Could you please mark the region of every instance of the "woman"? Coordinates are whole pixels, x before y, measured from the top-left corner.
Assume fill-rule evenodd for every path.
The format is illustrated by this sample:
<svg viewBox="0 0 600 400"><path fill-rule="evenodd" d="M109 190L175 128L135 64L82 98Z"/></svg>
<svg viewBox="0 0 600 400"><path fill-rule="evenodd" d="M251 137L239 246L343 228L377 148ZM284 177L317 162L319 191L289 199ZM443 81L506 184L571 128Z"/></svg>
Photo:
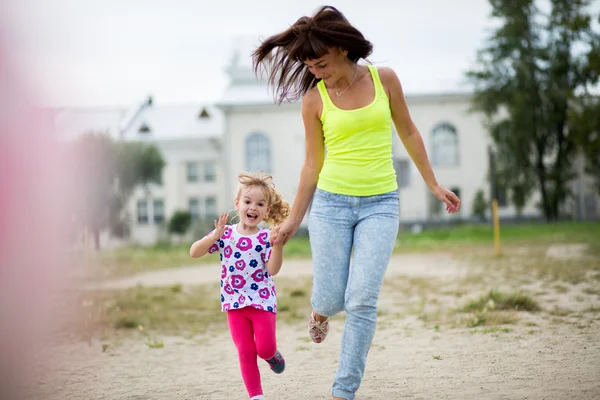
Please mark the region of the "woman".
<svg viewBox="0 0 600 400"><path fill-rule="evenodd" d="M459 197L437 184L420 135L410 117L399 80L392 69L361 64L372 52L372 44L334 7L324 6L312 17L303 17L282 33L267 38L252 55L255 73L263 66L268 71L269 83L274 86L278 102L302 99L302 117L305 125L306 153L295 201L289 218L272 235L272 240L287 242L296 232L312 199L313 203L309 217L309 232L314 268L312 303L313 311L309 318L309 333L313 341L320 343L327 336L330 317L342 311L347 313L342 341L340 360L332 391L333 399L354 399L363 376L367 354L375 332L378 298L385 272L395 244L399 225L399 203L395 173L392 160L392 123L431 192L444 203L449 214L460 210ZM352 269L350 265L351 252L353 256Z"/></svg>

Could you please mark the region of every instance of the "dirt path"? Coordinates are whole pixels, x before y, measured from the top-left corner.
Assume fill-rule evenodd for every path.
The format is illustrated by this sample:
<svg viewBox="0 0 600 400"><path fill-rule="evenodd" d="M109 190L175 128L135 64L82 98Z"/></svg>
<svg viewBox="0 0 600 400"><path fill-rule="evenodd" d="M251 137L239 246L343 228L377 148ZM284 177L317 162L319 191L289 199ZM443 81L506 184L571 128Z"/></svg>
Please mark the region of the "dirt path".
<svg viewBox="0 0 600 400"><path fill-rule="evenodd" d="M149 272L121 279L86 284L85 288L89 290L114 289L124 289L134 287L138 285L149 287L170 286L176 284L192 285L213 284L221 272L218 264L213 265L199 264L170 269ZM464 268L454 261L450 255L444 254L431 254L427 256L412 254L410 255L395 255L392 259L387 272L387 276L400 274L405 275L446 277L450 278L459 276L465 272ZM286 260L278 277L287 278L307 277L312 275L312 264L310 260L302 259L298 260Z"/></svg>
<svg viewBox="0 0 600 400"><path fill-rule="evenodd" d="M420 315L408 311L426 299L428 304L449 308L465 299L447 294L459 288L479 292L495 282L504 287L518 287L519 281L500 281L499 276L490 275L487 281L470 283L465 279L472 268L444 254L395 256L389 268L382 298L378 329L370 353L364 380L357 396L359 400L413 399L478 399L583 400L600 398L600 317L584 310L600 306L598 295L583 296L574 285L570 293L557 297L550 293L538 297L545 308L567 304L576 314L559 318L547 313L528 314L505 332L468 329L465 325L454 328L446 325L434 326ZM199 399L222 400L247 399L239 374L235 350L227 331L219 331L208 337L189 339L178 337L162 337L164 348L149 348L142 338L130 338L104 352L100 341L59 344L45 349L51 363L42 365L35 385L30 388L28 399L58 400L73 399L144 399ZM287 362L287 368L283 375L273 375L264 361L260 363L266 400L327 400L337 365L344 316L333 318L331 333L325 342L318 345L308 341L305 323L278 326L278 342ZM103 283L104 287L122 288L142 284L146 286L158 285L214 283L214 269L202 266L153 273L111 283ZM305 261L288 261L281 275L289 277L310 277L310 263ZM416 288L417 282L427 282L438 289ZM419 290L432 293L424 297L417 296ZM408 284L401 290L397 284Z"/></svg>

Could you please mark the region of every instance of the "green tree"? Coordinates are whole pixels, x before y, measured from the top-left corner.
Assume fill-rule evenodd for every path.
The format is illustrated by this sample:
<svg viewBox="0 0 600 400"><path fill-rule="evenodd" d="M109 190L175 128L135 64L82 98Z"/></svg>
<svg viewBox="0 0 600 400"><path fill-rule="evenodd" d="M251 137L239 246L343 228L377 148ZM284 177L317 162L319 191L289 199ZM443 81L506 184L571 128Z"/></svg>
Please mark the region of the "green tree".
<svg viewBox="0 0 600 400"><path fill-rule="evenodd" d="M594 177L598 194L600 194L600 100L593 98L587 98L583 100L578 109L574 110L571 117L574 122L572 132L575 140L581 150L586 162L586 172Z"/></svg>
<svg viewBox="0 0 600 400"><path fill-rule="evenodd" d="M534 190L539 190L541 197L541 208L546 220L556 220L559 216L560 208L570 194L568 182L573 178L572 161L577 141L570 135L572 108L587 89L597 83L599 77L590 72L598 35L591 27L591 17L587 12L590 0L550 0L550 13L542 13L534 0L490 0L493 18L500 20L500 25L489 38L486 46L478 52L478 67L466 74L475 87L472 109L483 112L488 118L490 132L498 154L497 165L499 183L515 195L511 200L524 203Z"/></svg>
<svg viewBox="0 0 600 400"><path fill-rule="evenodd" d="M165 164L161 154L156 146L138 142L119 142L116 149L117 153L117 170L119 182L119 190L124 193L132 190L138 185L145 185L149 183L162 183L161 172Z"/></svg>
<svg viewBox="0 0 600 400"><path fill-rule="evenodd" d="M72 171L78 190L74 195L78 198L75 202L76 208L73 213L77 219L80 229L87 228L93 238L96 248L100 248L100 234L107 226L109 218L110 205L113 200L113 190L116 167L114 145L107 135L95 133L86 133L77 139L71 146L72 155L75 159L76 170Z"/></svg>
<svg viewBox="0 0 600 400"><path fill-rule="evenodd" d="M71 144L71 156L76 159L77 170L72 171L79 190L75 195L77 198L74 212L81 228L87 228L93 236L96 249L100 248L100 233L108 228L113 235L126 236L129 231L124 209L134 189L138 185L153 182L160 183L162 169L165 164L157 148L151 144L137 143L114 142L105 134L90 132L81 136Z"/></svg>
<svg viewBox="0 0 600 400"><path fill-rule="evenodd" d="M161 154L157 147L150 144L138 142L118 142L115 147L115 159L116 181L114 195L111 204L109 213L109 227L111 234L120 237L126 237L130 233L125 207L135 188L141 185L146 187L150 183L162 184L162 170L165 164Z"/></svg>
<svg viewBox="0 0 600 400"><path fill-rule="evenodd" d="M600 97L591 95L586 89L580 99L579 107L573 112L574 126L574 135L578 144L579 145L586 160L586 171L595 178L598 194L600 194ZM600 78L600 37L597 35L592 38L591 50L587 53L587 67L584 72L588 80L592 82L597 82ZM600 14L598 17L598 24L600 24Z"/></svg>

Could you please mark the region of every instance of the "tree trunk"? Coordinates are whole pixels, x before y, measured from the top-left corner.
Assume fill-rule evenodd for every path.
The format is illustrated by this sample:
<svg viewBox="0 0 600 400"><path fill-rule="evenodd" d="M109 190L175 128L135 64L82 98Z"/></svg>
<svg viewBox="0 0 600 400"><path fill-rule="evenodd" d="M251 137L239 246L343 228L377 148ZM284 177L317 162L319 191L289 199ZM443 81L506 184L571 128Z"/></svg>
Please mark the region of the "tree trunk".
<svg viewBox="0 0 600 400"><path fill-rule="evenodd" d="M542 200L542 209L545 217L547 221L553 220L549 197L548 190L546 186L546 172L545 167L543 163L543 143L541 146L538 141L537 150L537 154L536 167L537 177L539 181L540 185L540 189Z"/></svg>
<svg viewBox="0 0 600 400"><path fill-rule="evenodd" d="M552 198L551 207L554 219L558 219L561 200L564 194L565 186L565 174L559 169L567 167L563 161L565 153L565 143L562 130L564 125L562 123L558 125L560 130L558 133L557 148L557 156L553 167L554 171L553 177L554 183L554 195Z"/></svg>

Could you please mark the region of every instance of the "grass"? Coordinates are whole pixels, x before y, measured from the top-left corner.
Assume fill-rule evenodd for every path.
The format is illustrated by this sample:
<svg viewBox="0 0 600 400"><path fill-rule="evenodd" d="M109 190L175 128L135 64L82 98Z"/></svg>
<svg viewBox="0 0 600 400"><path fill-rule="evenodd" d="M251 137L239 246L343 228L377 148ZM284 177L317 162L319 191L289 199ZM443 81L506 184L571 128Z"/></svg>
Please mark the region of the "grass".
<svg viewBox="0 0 600 400"><path fill-rule="evenodd" d="M597 248L600 229L592 224L562 223L552 224L507 226L502 229L504 254L500 257L493 256L490 251L478 251L484 247L491 248L491 227L478 225L426 231L418 236L404 232L400 234L398 252L455 249L454 256L469 269L467 273L450 279L407 275L386 277L382 299L386 303L379 311L382 327L388 324L398 330L398 323L421 324L435 333L467 328L472 332L499 334L510 332L506 325L522 323L526 327L536 327L535 331L540 333L547 324L565 323L565 317L572 318L572 311L554 306L559 294L568 293L581 304L600 295L600 253ZM227 330L226 315L220 311L218 279L214 285L192 287L179 285L161 288L138 287L125 290L87 292L79 294L72 305L77 312L71 328L84 337L111 337L115 335L137 335L143 338L149 348L161 348L165 344L155 335L168 334L196 340L211 332ZM198 260L190 259L187 244L144 248L134 247L95 254L94 261L108 270L108 277L124 276L137 272L194 264L218 263L218 256L208 256ZM275 277L278 293L278 322L285 324L305 323L310 308L311 278L285 279ZM588 243L591 256L574 261L549 258L546 254L549 244ZM310 248L307 236L294 237L285 247L286 258L310 257ZM597 318L598 308L584 303L586 318ZM542 301L547 312L532 317L539 323L527 321L531 318L522 312L537 312L543 308L538 301ZM501 291L490 287L512 288L530 286L522 292ZM572 284L583 283L580 294ZM113 347L112 343L103 348L104 352Z"/></svg>
<svg viewBox="0 0 600 400"><path fill-rule="evenodd" d="M582 292L589 295L595 295L600 296L600 288L595 288L589 287L583 289Z"/></svg>
<svg viewBox="0 0 600 400"><path fill-rule="evenodd" d="M148 338L147 339L146 344L149 348L158 349L163 348L164 346L164 342L159 340L155 340Z"/></svg>
<svg viewBox="0 0 600 400"><path fill-rule="evenodd" d="M225 322L220 315L219 287L197 286L186 291L180 290L175 287L151 288L140 286L126 290L83 292L80 297L75 300L77 305L81 304L83 308L77 309L75 323L80 333L86 336L102 335L115 330L122 332L126 331L145 332L159 331L166 334L202 333L216 325L223 327Z"/></svg>
<svg viewBox="0 0 600 400"><path fill-rule="evenodd" d="M586 281L590 271L600 271L600 257L576 260L576 262L568 259L563 260L557 259L550 259L539 256L530 258L527 262L523 263L523 268L528 269L535 274L537 279L543 279L566 282L572 284L578 284Z"/></svg>
<svg viewBox="0 0 600 400"><path fill-rule="evenodd" d="M417 316L417 320L422 321L427 329L432 329L436 332L440 331L442 327L453 329L466 327L471 328L486 326L482 333L495 332L507 332L505 328L497 328L504 325L515 324L520 320L519 311L535 312L541 310L539 304L532 298L521 293L506 293L493 289L475 299L468 301L465 305L454 308L435 302L437 306L431 311L425 312L426 307L433 304L422 299L417 308L412 309L412 314ZM430 294L435 295L435 292Z"/></svg>
<svg viewBox="0 0 600 400"><path fill-rule="evenodd" d="M497 311L493 312L483 311L485 312L475 312L473 316L464 320L465 324L468 328L473 328L481 326L497 326L501 325L514 324L518 322L519 318L513 313L501 312Z"/></svg>
<svg viewBox="0 0 600 400"><path fill-rule="evenodd" d="M469 331L469 333L474 334L479 333L483 334L487 334L492 333L492 334L505 333L509 333L513 331L511 328L503 327L505 328L495 327L489 327L491 328L478 329L474 329Z"/></svg>
<svg viewBox="0 0 600 400"><path fill-rule="evenodd" d="M145 287L141 286L124 290L83 292L73 299L75 311L70 330L81 338L101 337L115 333L119 334L136 333L147 337L147 345L151 348L162 348L162 342L150 338L153 333L180 335L190 339L197 335L202 335L210 331L227 329L226 314L221 313L220 288L218 284L207 286L195 286L184 289L179 285L168 287ZM311 309L309 300L310 280L282 280L277 281L278 295L278 322L291 323L306 319Z"/></svg>
<svg viewBox="0 0 600 400"><path fill-rule="evenodd" d="M215 264L215 258L206 256L200 259L192 259L189 255L189 245L174 245L170 246L160 245L147 247L137 246L129 246L113 250L108 250L90 254L90 267L93 278L117 278L154 270L173 268L179 267L183 265L198 264Z"/></svg>
<svg viewBox="0 0 600 400"><path fill-rule="evenodd" d="M594 250L600 254L600 224L592 222L562 222L558 223L539 223L505 224L501 225L501 242L507 244L521 244L525 242L530 244L567 243L587 243L594 246ZM488 224L467 224L450 227L426 230L418 235L408 232L400 232L399 237L399 249L406 251L436 250L453 248L457 246L467 247L481 245L492 245L494 236L492 226Z"/></svg>
<svg viewBox="0 0 600 400"><path fill-rule="evenodd" d="M548 310L548 314L550 315L562 317L567 316L573 313L573 311L556 306L552 309Z"/></svg>
<svg viewBox="0 0 600 400"><path fill-rule="evenodd" d="M472 314L466 321L467 328L473 328L481 326L496 326L516 323L519 319L515 312L522 311L536 312L542 309L535 300L528 296L521 293L504 293L496 289L492 289L487 293L474 300L470 301L459 311Z"/></svg>
<svg viewBox="0 0 600 400"><path fill-rule="evenodd" d="M192 243L173 244L161 243L154 246L145 247L139 246L129 246L115 250L91 253L91 269L95 278L111 278L127 276L146 271L178 267L184 265L213 264L218 262L218 255L205 256L199 259L189 258L189 248ZM548 224L544 223L512 224L501 225L501 238L503 246L526 245L542 245L552 243L588 243L593 254L600 255L600 224L580 222L563 222ZM405 231L399 233L395 252L403 252L443 251L453 250L463 253L474 248L491 247L493 242L493 230L490 224L466 224L452 227L429 229L417 234ZM296 235L284 246L284 259L297 258L310 258L311 254L308 235Z"/></svg>
<svg viewBox="0 0 600 400"><path fill-rule="evenodd" d="M548 251L554 243L550 242L545 244L541 243L521 243L518 247L505 245L501 256L496 256L489 252L469 252L462 255L454 255L467 261L473 266L478 267L487 274L502 274L496 279L502 279L521 282L521 286L543 281L542 290L536 290L539 295L549 292L567 293L573 288L569 285L588 283L594 287L588 289L592 291L597 284L595 276L600 273L600 253L596 254L595 244L588 243L588 252L575 259L571 258L559 258L547 256Z"/></svg>
<svg viewBox="0 0 600 400"><path fill-rule="evenodd" d="M481 296L477 299L469 302L462 309L463 312L478 312L500 310L529 311L538 311L541 309L538 303L529 296L519 293L504 293L496 289L492 289L486 294Z"/></svg>
<svg viewBox="0 0 600 400"><path fill-rule="evenodd" d="M567 293L569 290L570 289L566 286L561 284L557 284L552 288L558 293Z"/></svg>
<svg viewBox="0 0 600 400"><path fill-rule="evenodd" d="M584 313L600 313L600 306L591 306L593 307L586 308L584 311Z"/></svg>
<svg viewBox="0 0 600 400"><path fill-rule="evenodd" d="M152 246L130 246L108 251L102 251L90 254L90 263L93 279L119 278L150 271L193 265L213 265L219 263L218 254L208 255L196 259L189 257L189 249L192 243L178 244L167 244L163 243ZM299 236L291 239L284 248L284 259L299 258L309 258L311 253L308 237L304 236Z"/></svg>
<svg viewBox="0 0 600 400"><path fill-rule="evenodd" d="M395 292L397 300L393 302L395 306L400 308L405 314L411 316L422 323L424 328L431 329L435 332L450 329L485 327L499 327L504 325L517 324L521 318L520 311L535 312L541 310L539 304L529 296L521 293L505 293L496 289L490 290L483 295L456 308L451 305L455 302L440 300L437 296L444 296L443 283L431 278L429 285L430 290L428 297L420 296L414 297L415 292L419 292L419 289L407 290L402 290L411 300L407 302L405 297L402 301L395 281L386 284L387 296ZM389 315L381 313L386 317L385 321L400 319L400 314ZM472 280L467 277L466 282Z"/></svg>
<svg viewBox="0 0 600 400"><path fill-rule="evenodd" d="M291 324L306 320L312 309L310 302L310 298L312 283L311 278L281 279L276 280L278 298L278 321Z"/></svg>

